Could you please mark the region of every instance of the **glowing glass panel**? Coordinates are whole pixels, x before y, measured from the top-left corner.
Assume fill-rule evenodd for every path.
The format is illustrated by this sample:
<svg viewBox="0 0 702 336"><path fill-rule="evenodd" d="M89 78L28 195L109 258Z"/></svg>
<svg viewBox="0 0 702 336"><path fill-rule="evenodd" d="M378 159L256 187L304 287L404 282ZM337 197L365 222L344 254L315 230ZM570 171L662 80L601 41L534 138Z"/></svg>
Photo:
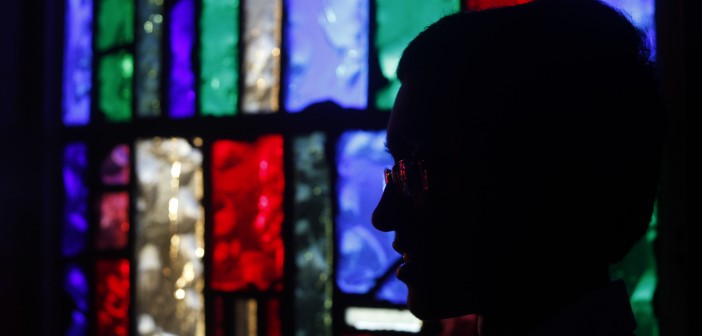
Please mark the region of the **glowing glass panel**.
<svg viewBox="0 0 702 336"><path fill-rule="evenodd" d="M65 335L70 336L79 336L88 335L88 323L87 319L88 311L88 297L89 287L85 272L82 267L76 264L69 264L66 268L64 276L63 288L70 299L70 304L68 320L70 321L67 329Z"/></svg>
<svg viewBox="0 0 702 336"><path fill-rule="evenodd" d="M656 60L656 44L657 46L655 19L655 0L602 0L607 3L608 3L614 7L621 9L624 13L630 17L634 23L638 25L646 34L650 45L651 53L651 59Z"/></svg>
<svg viewBox="0 0 702 336"><path fill-rule="evenodd" d="M154 138L136 141L136 170L138 194L135 225L136 293L134 309L137 317L137 329L142 336L163 333L182 335L204 335L204 267L203 263L204 249L204 211L200 203L203 195L202 164L202 152L182 138Z"/></svg>
<svg viewBox="0 0 702 336"><path fill-rule="evenodd" d="M195 5L194 0L176 0L173 5L170 12L170 48L171 60L169 94L169 105L168 103L169 115L173 118L185 118L195 116L195 76L193 71L194 67L191 55L192 55L195 38Z"/></svg>
<svg viewBox="0 0 702 336"><path fill-rule="evenodd" d="M93 57L92 46L93 2L88 0L66 0L65 23L64 59L63 64L63 124L68 125L86 125L90 120L90 112L92 80L92 67Z"/></svg>
<svg viewBox="0 0 702 336"><path fill-rule="evenodd" d="M100 200L100 205L99 209L100 217L99 226L96 233L96 248L99 250L114 249L118 249L126 247L128 242L129 222L129 202L130 200L128 192L104 193Z"/></svg>
<svg viewBox="0 0 702 336"><path fill-rule="evenodd" d="M129 308L130 294L129 261L126 259L117 259L115 260L98 260L96 264L95 283L95 296L97 320L96 323L97 335L104 335L127 336L129 333Z"/></svg>
<svg viewBox="0 0 702 336"><path fill-rule="evenodd" d="M134 0L100 0L98 6L96 47L100 52L118 47L125 46L134 41Z"/></svg>
<svg viewBox="0 0 702 336"><path fill-rule="evenodd" d="M107 157L104 158L100 167L100 175L102 183L106 185L128 185L130 178L130 148L125 144L119 144L114 147Z"/></svg>
<svg viewBox="0 0 702 336"><path fill-rule="evenodd" d="M200 86L200 107L203 115L222 116L235 114L238 107L238 64L239 0L202 0L202 15L199 21L200 27L200 57L201 61Z"/></svg>
<svg viewBox="0 0 702 336"><path fill-rule="evenodd" d="M107 121L112 122L122 122L131 120L132 116L132 94L133 62L133 56L125 51L120 51L114 54L108 55L101 58L99 62L99 106Z"/></svg>
<svg viewBox="0 0 702 336"><path fill-rule="evenodd" d="M348 131L343 133L336 145L337 151L336 161L338 174L337 189L338 214L336 218L336 247L338 254L336 281L340 290L346 293L365 294L375 287L380 283L399 281L389 269L395 267L401 257L391 248L394 234L390 232L381 232L372 227L370 219L384 188L383 169L392 166L394 160L385 150L385 131ZM406 296L406 286L397 285L388 287L382 293L385 298L391 298L396 302L402 302ZM378 299L378 293L371 293ZM387 292L393 290L398 292Z"/></svg>
<svg viewBox="0 0 702 336"><path fill-rule="evenodd" d="M521 4L527 3L532 0L466 0L466 8L470 10L480 10L492 8L503 7Z"/></svg>
<svg viewBox="0 0 702 336"><path fill-rule="evenodd" d="M88 191L86 182L87 166L87 146L82 143L73 143L68 145L64 148L63 167L64 201L64 221L62 237L62 252L64 256L74 256L84 251L86 246L88 226L87 215Z"/></svg>
<svg viewBox="0 0 702 336"><path fill-rule="evenodd" d="M246 20L243 35L245 47L243 71L244 77L243 112L248 113L277 112L279 108L278 98L280 87L281 20L282 12L282 0L244 1Z"/></svg>
<svg viewBox="0 0 702 336"><path fill-rule="evenodd" d="M377 91L375 104L378 109L390 110L392 106L399 87L399 82L396 77L395 71L402 52L412 38L427 26L445 15L459 10L460 6L459 0L376 0L376 19L377 28L375 34L375 46L378 51L378 59L383 77L387 80L387 84Z"/></svg>
<svg viewBox="0 0 702 336"><path fill-rule="evenodd" d="M368 68L369 0L287 0L286 40L288 63L286 78L286 90L285 107L290 112L299 112L311 104L330 100L343 107L364 109L367 105L368 77Z"/></svg>
<svg viewBox="0 0 702 336"><path fill-rule="evenodd" d="M162 63L161 64L162 48L163 15L164 9L163 1L145 0L137 0L137 9L136 52L137 66L135 70L136 82L136 114L140 117L155 117L161 115L161 103L160 98Z"/></svg>
<svg viewBox="0 0 702 336"><path fill-rule="evenodd" d="M331 316L333 285L331 279L333 259L333 239L332 206L330 186L330 171L325 153L326 139L324 133L313 133L309 135L296 137L293 141L294 171L294 220L293 247L296 270L295 275L294 321L299 334L332 336Z"/></svg>
<svg viewBox="0 0 702 336"><path fill-rule="evenodd" d="M211 285L213 289L229 291L245 290L252 287L262 290L282 291L282 286L284 249L282 236L284 176L283 165L283 143L281 135L262 136L256 142L244 142L224 140L215 142L212 147L212 204L214 223L211 242L213 253L212 262Z"/></svg>

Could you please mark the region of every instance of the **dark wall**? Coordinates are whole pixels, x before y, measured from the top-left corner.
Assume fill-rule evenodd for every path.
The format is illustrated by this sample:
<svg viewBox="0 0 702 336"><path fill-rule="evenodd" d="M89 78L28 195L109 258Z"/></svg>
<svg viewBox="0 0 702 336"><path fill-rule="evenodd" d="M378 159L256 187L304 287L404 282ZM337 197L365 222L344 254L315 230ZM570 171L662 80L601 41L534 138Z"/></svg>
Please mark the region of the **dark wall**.
<svg viewBox="0 0 702 336"><path fill-rule="evenodd" d="M60 166L58 162L57 129L60 108L59 97L63 0L43 0L39 1L1 0L0 5L0 156L0 335L57 335L55 316L58 308L54 303L55 292L61 288L54 261L57 248L60 207L56 192L59 186ZM662 336L702 335L699 324L692 325L691 305L698 300L695 289L698 278L693 276L692 268L701 263L692 256L698 255L701 236L697 234L700 221L694 196L700 185L696 176L700 170L694 158L701 153L696 134L700 132L699 116L702 112L702 52L701 3L695 0L657 0L659 57L663 67L664 91L670 115L668 147L661 192L659 238L656 246L660 273L656 305Z"/></svg>
<svg viewBox="0 0 702 336"><path fill-rule="evenodd" d="M698 257L701 237L698 233L700 224L699 214L700 204L695 195L700 186L698 177L700 169L696 159L702 152L699 145L700 119L702 112L702 62L700 48L702 44L702 27L700 17L701 3L695 0L657 0L657 18L659 51L658 55L662 72L663 86L668 112L668 141L659 201L659 235L655 246L658 258L659 280L655 301L655 307L659 320L661 336L678 335L702 335L700 324L692 321L692 305L699 301L697 290L699 276L693 277L693 268L700 264Z"/></svg>
<svg viewBox="0 0 702 336"><path fill-rule="evenodd" d="M0 4L0 215L0 335L38 335L42 333L45 288L44 258L46 245L45 226L50 198L44 197L50 194L47 171L56 168L49 162L51 147L46 145L54 127L45 117L48 105L52 103L48 88L55 71L47 65L53 52L48 33L53 31L54 18L46 8L52 1L42 1L2 0Z"/></svg>

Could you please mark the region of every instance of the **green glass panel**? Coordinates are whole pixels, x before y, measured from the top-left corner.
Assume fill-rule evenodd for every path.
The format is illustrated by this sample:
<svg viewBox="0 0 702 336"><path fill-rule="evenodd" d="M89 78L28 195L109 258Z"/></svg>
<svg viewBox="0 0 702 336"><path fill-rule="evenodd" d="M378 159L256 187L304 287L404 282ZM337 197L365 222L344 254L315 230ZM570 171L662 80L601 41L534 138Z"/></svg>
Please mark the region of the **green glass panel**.
<svg viewBox="0 0 702 336"><path fill-rule="evenodd" d="M99 107L108 122L119 122L130 121L132 117L132 80L134 71L133 66L134 62L132 54L123 51L102 57L99 62L99 67L98 71L99 77Z"/></svg>
<svg viewBox="0 0 702 336"><path fill-rule="evenodd" d="M101 51L128 44L134 41L134 4L133 0L100 0L97 15L97 25L96 48Z"/></svg>
<svg viewBox="0 0 702 336"><path fill-rule="evenodd" d="M659 336L658 322L653 309L653 297L656 289L657 279L657 271L656 258L653 250L653 246L657 236L657 204L656 202L647 234L638 242L634 245L632 249L623 260L611 267L611 277L624 280L629 293L632 307L637 323L636 336Z"/></svg>
<svg viewBox="0 0 702 336"><path fill-rule="evenodd" d="M200 54L201 62L200 85L200 108L203 115L223 116L235 114L237 110L238 94L238 60L239 0L203 0L200 22L201 35L200 40L201 47Z"/></svg>
<svg viewBox="0 0 702 336"><path fill-rule="evenodd" d="M441 17L460 9L460 1L456 0L376 0L376 20L377 28L375 36L375 44L382 74L390 83L376 91L376 108L388 110L392 108L399 84L395 75L395 71L402 52L411 39L427 26Z"/></svg>

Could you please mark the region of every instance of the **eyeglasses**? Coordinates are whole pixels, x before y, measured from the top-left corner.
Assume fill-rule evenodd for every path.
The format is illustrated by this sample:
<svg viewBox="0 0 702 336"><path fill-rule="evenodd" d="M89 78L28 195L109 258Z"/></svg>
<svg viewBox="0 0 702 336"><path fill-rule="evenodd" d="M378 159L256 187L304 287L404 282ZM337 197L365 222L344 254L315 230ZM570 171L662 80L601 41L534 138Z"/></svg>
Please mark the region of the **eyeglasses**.
<svg viewBox="0 0 702 336"><path fill-rule="evenodd" d="M396 190L402 195L409 196L420 191L428 190L428 174L423 160L400 160L390 169L384 169L384 176L386 185L393 184Z"/></svg>

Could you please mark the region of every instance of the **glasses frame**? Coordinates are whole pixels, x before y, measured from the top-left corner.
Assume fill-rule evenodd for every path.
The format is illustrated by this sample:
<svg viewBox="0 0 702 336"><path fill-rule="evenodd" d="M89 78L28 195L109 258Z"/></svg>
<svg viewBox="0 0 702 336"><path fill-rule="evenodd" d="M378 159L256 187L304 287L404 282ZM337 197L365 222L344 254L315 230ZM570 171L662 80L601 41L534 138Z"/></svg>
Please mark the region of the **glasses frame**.
<svg viewBox="0 0 702 336"><path fill-rule="evenodd" d="M392 184L398 193L405 196L410 196L416 193L428 190L429 188L428 173L424 160L418 159L405 159L397 161L390 170L389 168L384 169L384 178L386 186Z"/></svg>

